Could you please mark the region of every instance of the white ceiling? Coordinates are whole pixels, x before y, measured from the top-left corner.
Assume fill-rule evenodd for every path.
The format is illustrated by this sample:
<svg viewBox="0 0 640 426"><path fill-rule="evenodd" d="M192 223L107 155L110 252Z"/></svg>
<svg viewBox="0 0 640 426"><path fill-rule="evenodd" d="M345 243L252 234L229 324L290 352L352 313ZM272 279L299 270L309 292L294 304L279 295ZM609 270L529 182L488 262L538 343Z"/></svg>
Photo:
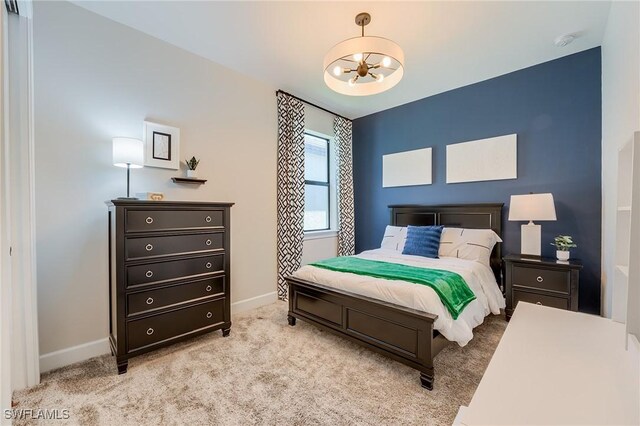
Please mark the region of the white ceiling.
<svg viewBox="0 0 640 426"><path fill-rule="evenodd" d="M125 1L73 1L82 7L246 74L351 118L355 118L601 45L610 5L609 1L528 2L524 1L500 2L469 1L409 2L331 2L321 1L283 2ZM322 64L325 53L337 42L359 35L359 29L354 22L355 14L367 10L372 16L372 21L366 28L366 34L391 38L403 48L406 56L404 78L397 86L381 94L365 97L352 97L334 93L324 84ZM577 40L562 49L552 43L558 35L578 32L582 35Z"/></svg>

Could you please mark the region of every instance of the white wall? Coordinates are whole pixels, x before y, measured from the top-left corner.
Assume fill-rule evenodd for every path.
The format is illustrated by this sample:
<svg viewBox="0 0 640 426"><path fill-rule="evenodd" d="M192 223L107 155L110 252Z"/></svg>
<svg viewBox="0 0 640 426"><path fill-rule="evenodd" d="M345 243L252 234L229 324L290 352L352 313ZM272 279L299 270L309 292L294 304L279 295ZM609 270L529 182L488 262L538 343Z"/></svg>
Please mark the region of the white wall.
<svg viewBox="0 0 640 426"><path fill-rule="evenodd" d="M34 14L35 59L35 105L37 242L40 350L50 367L56 364L51 358L65 356L64 349L90 342L103 342L108 332L107 210L104 201L125 194L125 170L111 166L112 136L141 137L144 119L179 127L181 131L181 158L200 156L199 175L210 180L203 186L180 186L169 181L171 176L184 175L184 171L148 168L132 170L132 192L162 191L169 200L235 201L232 211L232 303L254 298L250 305L276 300L276 168L277 122L275 88L65 2L36 2ZM76 351L90 356L89 344Z"/></svg>
<svg viewBox="0 0 640 426"><path fill-rule="evenodd" d="M632 138L634 132L640 130L640 33L639 29L640 15L640 3L613 1L611 6L602 46L602 143L603 226L602 231L603 248L602 252L603 276L603 284L602 311L605 316L611 317L614 269L616 204L617 190L617 152L620 147Z"/></svg>
<svg viewBox="0 0 640 426"><path fill-rule="evenodd" d="M330 199L334 201L330 208L330 222L331 231L322 231L314 233L306 234L303 246L302 265L306 264L319 260L337 256L337 214L336 193L336 164L335 145L332 145L330 156ZM305 128L319 134L333 139L336 136L333 128L334 115L309 105L305 105Z"/></svg>

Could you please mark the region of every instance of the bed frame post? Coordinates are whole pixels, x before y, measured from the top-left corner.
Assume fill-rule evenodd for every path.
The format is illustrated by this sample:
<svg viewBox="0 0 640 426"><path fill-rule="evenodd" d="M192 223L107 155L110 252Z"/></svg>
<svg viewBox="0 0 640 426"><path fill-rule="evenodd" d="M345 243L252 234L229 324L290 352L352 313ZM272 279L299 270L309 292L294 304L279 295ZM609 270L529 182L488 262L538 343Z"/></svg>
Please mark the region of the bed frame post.
<svg viewBox="0 0 640 426"><path fill-rule="evenodd" d="M421 385L422 387L427 389L428 390L433 390L434 379L433 368L431 369L431 373L430 375L424 372L420 372L420 379Z"/></svg>
<svg viewBox="0 0 640 426"><path fill-rule="evenodd" d="M293 310L294 303L293 302L293 293L291 290L291 284L287 280L288 290L288 291L289 313L287 319L289 325L291 326L295 326L296 324L296 319L291 313Z"/></svg>

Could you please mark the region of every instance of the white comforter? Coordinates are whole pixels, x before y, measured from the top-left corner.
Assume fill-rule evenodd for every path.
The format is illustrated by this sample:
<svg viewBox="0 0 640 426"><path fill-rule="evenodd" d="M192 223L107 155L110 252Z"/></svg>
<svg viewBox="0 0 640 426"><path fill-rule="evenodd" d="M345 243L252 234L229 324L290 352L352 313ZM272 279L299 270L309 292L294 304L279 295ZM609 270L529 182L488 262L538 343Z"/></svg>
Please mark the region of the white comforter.
<svg viewBox="0 0 640 426"><path fill-rule="evenodd" d="M299 278L418 310L438 315L434 328L450 341L454 341L464 347L473 337L472 329L481 324L488 313L500 314L500 309L505 307L505 301L497 284L491 268L478 262L455 258L444 257L439 259L434 259L418 256L404 255L397 251L385 249L376 249L364 252L356 256L360 258L396 263L419 267L452 271L462 276L476 297L463 311L455 321L435 292L430 287L398 280L388 280L353 274L333 271L308 265L302 267L293 274Z"/></svg>

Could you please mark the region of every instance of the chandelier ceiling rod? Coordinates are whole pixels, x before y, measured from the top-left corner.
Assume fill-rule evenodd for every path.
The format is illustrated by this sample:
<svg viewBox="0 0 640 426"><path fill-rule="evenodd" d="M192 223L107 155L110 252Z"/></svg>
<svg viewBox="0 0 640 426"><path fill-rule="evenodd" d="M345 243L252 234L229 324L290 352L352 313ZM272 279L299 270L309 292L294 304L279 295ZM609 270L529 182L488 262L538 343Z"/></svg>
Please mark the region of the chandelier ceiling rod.
<svg viewBox="0 0 640 426"><path fill-rule="evenodd" d="M358 26L361 26L361 37L365 37L365 31L364 27L370 23L371 21L371 17L369 13L363 12L361 13L360 13L355 17L355 21Z"/></svg>

